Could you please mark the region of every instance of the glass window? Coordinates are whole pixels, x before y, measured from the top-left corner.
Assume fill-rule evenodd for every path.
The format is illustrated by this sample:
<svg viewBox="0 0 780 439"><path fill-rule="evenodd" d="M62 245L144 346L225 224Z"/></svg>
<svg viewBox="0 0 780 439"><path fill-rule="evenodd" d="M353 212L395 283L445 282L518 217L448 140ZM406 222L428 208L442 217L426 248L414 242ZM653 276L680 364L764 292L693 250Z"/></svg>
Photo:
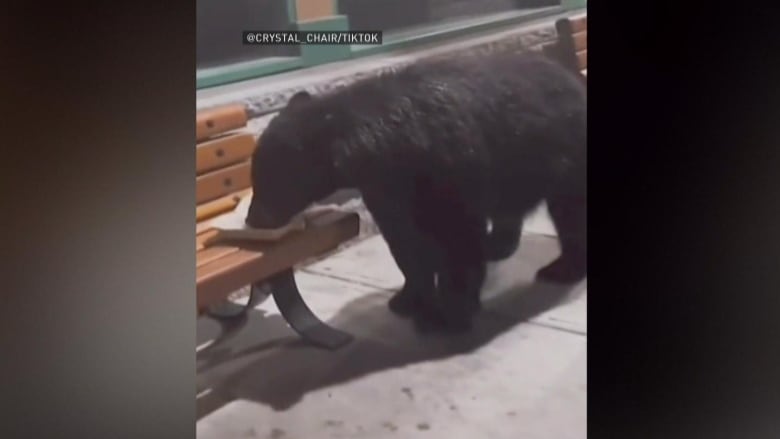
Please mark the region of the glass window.
<svg viewBox="0 0 780 439"><path fill-rule="evenodd" d="M242 31L251 30L290 30L291 26L287 7L287 0L197 0L197 69L206 68L265 58L299 56L300 50L297 46L287 45L243 45L241 41Z"/></svg>
<svg viewBox="0 0 780 439"><path fill-rule="evenodd" d="M512 12L528 8L537 8L547 6L556 6L561 4L561 0L339 0L339 11L349 17L351 29L366 30L382 30L386 31L403 30L422 25L447 24L445 22L484 17L493 14Z"/></svg>

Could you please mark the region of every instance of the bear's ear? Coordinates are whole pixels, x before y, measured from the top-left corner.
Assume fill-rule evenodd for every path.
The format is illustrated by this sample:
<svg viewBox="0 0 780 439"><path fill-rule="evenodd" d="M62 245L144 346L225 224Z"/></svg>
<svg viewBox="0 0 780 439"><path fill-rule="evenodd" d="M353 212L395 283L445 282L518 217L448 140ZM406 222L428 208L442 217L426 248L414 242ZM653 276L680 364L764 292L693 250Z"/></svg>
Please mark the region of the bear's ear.
<svg viewBox="0 0 780 439"><path fill-rule="evenodd" d="M303 104L312 100L313 98L311 94L306 91L301 91L296 93L288 100L287 104L286 109L293 109Z"/></svg>

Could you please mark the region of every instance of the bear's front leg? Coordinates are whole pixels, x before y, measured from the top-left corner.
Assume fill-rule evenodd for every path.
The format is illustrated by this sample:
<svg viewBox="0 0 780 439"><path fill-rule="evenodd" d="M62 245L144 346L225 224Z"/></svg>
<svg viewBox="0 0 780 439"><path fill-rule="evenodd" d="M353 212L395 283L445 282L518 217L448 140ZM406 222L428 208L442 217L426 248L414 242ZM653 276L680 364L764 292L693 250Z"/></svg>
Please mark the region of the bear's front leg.
<svg viewBox="0 0 780 439"><path fill-rule="evenodd" d="M520 239L522 234L523 222L523 218L493 218L491 221L491 230L487 233L485 241L485 257L488 262L494 262L506 259L513 255L519 249Z"/></svg>
<svg viewBox="0 0 780 439"><path fill-rule="evenodd" d="M364 191L363 197L367 207L384 238L399 269L403 273L405 280L404 286L389 300L388 306L393 313L405 317L410 316L420 309L423 296L432 294L434 287L434 273L431 237L421 232L415 221L411 207L407 201L395 200L391 197L375 195Z"/></svg>

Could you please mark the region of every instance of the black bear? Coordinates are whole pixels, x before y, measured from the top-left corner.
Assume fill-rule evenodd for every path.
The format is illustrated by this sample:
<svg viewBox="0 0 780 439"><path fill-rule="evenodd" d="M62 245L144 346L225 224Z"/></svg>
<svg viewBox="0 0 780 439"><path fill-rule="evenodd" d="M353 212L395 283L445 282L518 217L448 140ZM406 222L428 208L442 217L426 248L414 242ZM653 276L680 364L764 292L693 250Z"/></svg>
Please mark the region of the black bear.
<svg viewBox="0 0 780 439"><path fill-rule="evenodd" d="M444 57L417 63L361 81L322 96L312 96L305 92L297 93L265 129L253 157L252 177L255 190L246 223L253 227L277 227L312 203L341 188L358 188L405 278L405 285L388 303L395 314L416 316L418 322L452 330L467 330L475 313L480 309L480 289L485 278L486 262L509 257L517 248L524 216L544 200L558 232L561 251L559 258L537 272L538 279L569 284L586 277L586 149L586 91L581 79L552 60L536 54Z"/></svg>

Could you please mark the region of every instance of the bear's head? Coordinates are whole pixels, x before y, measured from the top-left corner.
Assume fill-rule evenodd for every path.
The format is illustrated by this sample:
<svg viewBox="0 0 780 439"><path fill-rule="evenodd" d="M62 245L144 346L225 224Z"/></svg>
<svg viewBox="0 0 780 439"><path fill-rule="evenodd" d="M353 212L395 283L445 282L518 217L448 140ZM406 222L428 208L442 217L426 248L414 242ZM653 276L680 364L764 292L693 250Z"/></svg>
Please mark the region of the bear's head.
<svg viewBox="0 0 780 439"><path fill-rule="evenodd" d="M327 196L338 189L329 144L320 119L324 120L328 116L319 114L318 108L312 108L312 104L316 99L306 92L299 92L290 99L287 105L269 124L259 138L258 145L253 154L251 168L253 195L246 220L247 225L254 228L278 228L289 222L293 216L299 213L315 202Z"/></svg>

